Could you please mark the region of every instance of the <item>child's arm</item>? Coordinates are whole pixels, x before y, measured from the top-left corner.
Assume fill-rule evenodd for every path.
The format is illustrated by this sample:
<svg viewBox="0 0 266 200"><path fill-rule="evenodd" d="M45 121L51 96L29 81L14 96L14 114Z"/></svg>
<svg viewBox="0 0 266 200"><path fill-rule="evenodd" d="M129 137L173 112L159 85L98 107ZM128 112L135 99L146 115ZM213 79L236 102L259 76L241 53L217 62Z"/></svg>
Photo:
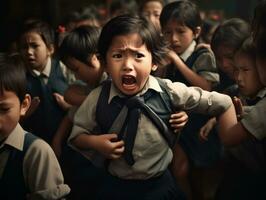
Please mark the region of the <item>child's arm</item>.
<svg viewBox="0 0 266 200"><path fill-rule="evenodd" d="M168 54L168 57L180 72L186 79L191 85L201 87L199 88L210 91L212 87L211 82L208 81L204 78L196 73L187 66L174 51L170 50Z"/></svg>
<svg viewBox="0 0 266 200"><path fill-rule="evenodd" d="M243 141L248 138L249 134L249 133L243 126L240 122L237 122L237 118L234 106L233 105L228 109L225 112L219 116L218 120L219 126L219 135L221 140L224 145L234 145L239 144Z"/></svg>
<svg viewBox="0 0 266 200"><path fill-rule="evenodd" d="M71 106L70 104L65 101L64 96L60 95L62 94L57 93L53 93L54 98L55 98L58 105L64 110L68 110Z"/></svg>
<svg viewBox="0 0 266 200"><path fill-rule="evenodd" d="M80 134L73 139L71 143L78 148L82 150L94 149L103 155L107 158L112 159L117 159L121 157L123 152L124 152L124 144L123 140L117 141L117 134L111 134L93 135L89 135L85 133L84 134Z"/></svg>
<svg viewBox="0 0 266 200"><path fill-rule="evenodd" d="M68 88L65 92L64 97L66 101L67 102L72 105L79 106L80 106L85 99L87 97L88 93L86 90L86 86L76 85L78 84L73 84L68 87Z"/></svg>
<svg viewBox="0 0 266 200"><path fill-rule="evenodd" d="M202 126L199 132L199 138L204 141L207 141L208 140L208 136L212 129L213 129L217 122L215 117L214 117L210 119L209 119L203 127Z"/></svg>
<svg viewBox="0 0 266 200"><path fill-rule="evenodd" d="M55 154L57 157L58 159L61 155L62 149L62 145L66 144L67 137L68 137L71 131L73 123L71 119L70 119L67 114L62 120L52 140L51 145L52 149L54 150Z"/></svg>
<svg viewBox="0 0 266 200"><path fill-rule="evenodd" d="M41 139L36 139L31 145L27 151L24 158L23 165L23 173L25 177L26 184L29 188L29 192L26 199L45 199L49 200L54 199L63 199L70 191L69 185L64 184L64 180L62 172L60 166L56 157L53 151L49 145Z"/></svg>
<svg viewBox="0 0 266 200"><path fill-rule="evenodd" d="M175 133L177 133L182 130L186 123L187 123L188 119L188 115L183 111L179 111L181 112L177 112L171 115L170 118L169 123L170 123L172 128L173 128Z"/></svg>

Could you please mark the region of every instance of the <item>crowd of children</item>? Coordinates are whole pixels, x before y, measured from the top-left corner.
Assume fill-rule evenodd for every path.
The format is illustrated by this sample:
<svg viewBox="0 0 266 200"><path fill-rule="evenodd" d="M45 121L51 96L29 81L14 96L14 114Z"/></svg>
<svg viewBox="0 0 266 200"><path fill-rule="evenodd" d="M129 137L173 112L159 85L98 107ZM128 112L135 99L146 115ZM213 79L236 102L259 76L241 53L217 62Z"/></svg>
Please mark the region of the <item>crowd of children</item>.
<svg viewBox="0 0 266 200"><path fill-rule="evenodd" d="M146 0L139 2L139 7L133 15L133 10L126 10L126 3L112 5L113 11L105 22L98 19L94 8L85 8L78 12L74 12L57 34L49 24L39 19L30 19L24 22L12 51L0 53L0 189L3 199L68 199L72 200L91 199L139 200L160 199L172 200L231 199L266 199L266 141L265 105L266 89L266 55L265 46L266 28L263 20L266 16L266 1L260 1L254 11L254 16L251 24L237 17L216 23L211 32L207 33L203 31L203 23L198 6L193 1L183 0L171 2L160 0ZM206 188L203 181L212 183ZM210 38L206 44L202 43L206 37Z"/></svg>

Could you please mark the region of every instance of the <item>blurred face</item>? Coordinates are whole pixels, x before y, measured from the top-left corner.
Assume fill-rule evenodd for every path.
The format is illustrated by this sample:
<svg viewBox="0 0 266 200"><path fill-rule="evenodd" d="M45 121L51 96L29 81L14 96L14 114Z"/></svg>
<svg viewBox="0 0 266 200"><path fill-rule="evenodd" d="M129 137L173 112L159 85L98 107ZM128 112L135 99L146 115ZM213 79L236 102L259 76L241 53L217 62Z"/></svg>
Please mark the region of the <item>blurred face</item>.
<svg viewBox="0 0 266 200"><path fill-rule="evenodd" d="M194 34L194 32L188 27L183 24L182 24L176 20L169 20L166 25L162 30L163 34L168 42L170 43L172 50L176 52L178 54L182 54L189 46L194 39L197 38L197 37L199 33Z"/></svg>
<svg viewBox="0 0 266 200"><path fill-rule="evenodd" d="M19 99L14 92L4 90L2 95L0 92L0 137L4 138L8 136L13 130L16 126L19 121L21 115L24 115L28 108L30 100L29 101L29 96L26 97L22 103L22 105L19 100Z"/></svg>
<svg viewBox="0 0 266 200"><path fill-rule="evenodd" d="M256 58L256 65L259 77L259 78L261 82L264 86L265 88L266 84L266 58Z"/></svg>
<svg viewBox="0 0 266 200"><path fill-rule="evenodd" d="M156 65L153 65L151 52L149 52L145 44L143 44L142 40L137 32L132 34L124 35L114 37L110 46L107 52L106 59L106 67L107 71L110 75L116 87L123 93L127 95L134 95L142 90L144 86L148 79L149 75L152 70L156 70Z"/></svg>
<svg viewBox="0 0 266 200"><path fill-rule="evenodd" d="M45 67L47 63L47 59L52 55L53 51L53 47L49 48L48 48L39 34L35 32L28 32L23 35L21 39L21 52L26 62L28 67L33 70L34 69L39 71L42 72Z"/></svg>
<svg viewBox="0 0 266 200"><path fill-rule="evenodd" d="M219 69L220 70L226 74L227 76L233 80L234 80L234 59L233 61L234 53L234 49L228 47L223 45L220 45L214 53L215 53L215 55L217 66Z"/></svg>
<svg viewBox="0 0 266 200"><path fill-rule="evenodd" d="M67 57L64 61L64 62L68 69L70 69L74 74L76 78L85 82L89 85L92 86L96 86L99 82L102 76L103 70L100 66L100 63L96 56L97 55L93 55L88 62L90 64L86 64L73 57Z"/></svg>
<svg viewBox="0 0 266 200"><path fill-rule="evenodd" d="M240 92L244 95L250 98L252 98L256 96L256 95L263 87L259 79L259 77L258 73L256 69L255 60L254 60L249 56L245 54L237 53L234 58L235 64L235 79L239 88Z"/></svg>
<svg viewBox="0 0 266 200"><path fill-rule="evenodd" d="M156 1L148 1L148 2L144 4L144 6L142 10L142 15L146 17L154 24L158 31L159 29L160 31L160 19L159 21L160 16L163 6L160 2Z"/></svg>

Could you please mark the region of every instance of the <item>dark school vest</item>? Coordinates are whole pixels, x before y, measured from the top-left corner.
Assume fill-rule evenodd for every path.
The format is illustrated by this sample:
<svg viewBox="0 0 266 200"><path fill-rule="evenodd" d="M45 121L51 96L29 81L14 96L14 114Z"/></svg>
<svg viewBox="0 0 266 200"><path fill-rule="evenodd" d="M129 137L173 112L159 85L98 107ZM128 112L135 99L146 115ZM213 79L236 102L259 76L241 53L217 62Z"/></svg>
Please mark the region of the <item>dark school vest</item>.
<svg viewBox="0 0 266 200"><path fill-rule="evenodd" d="M191 161L198 166L204 166L214 162L219 159L221 150L220 144L217 138L216 130L212 128L208 142L203 143L199 141L198 137L198 133L201 127L209 120L210 116L204 114L196 113L187 113L189 119L184 128L182 129L179 142ZM166 74L166 78L168 78L174 82L182 82L188 86L192 86L179 71L174 65L170 65ZM185 64L191 69L194 64L199 56L205 53L209 52L209 50L205 48L199 48L192 53L190 57L186 60ZM207 152L211 150L213 152Z"/></svg>
<svg viewBox="0 0 266 200"><path fill-rule="evenodd" d="M166 77L174 82L181 82L187 85L188 86L190 86L190 84L180 72L176 68L174 65L175 64L169 64L167 67L166 73ZM193 65L199 56L205 53L209 52L209 50L205 48L200 48L196 50L195 50L184 63L191 69Z"/></svg>
<svg viewBox="0 0 266 200"><path fill-rule="evenodd" d="M111 81L107 79L103 84L101 92L97 103L96 112L96 119L98 126L99 132L103 133L107 133L110 128L120 112L123 106L123 103L119 103L116 101L112 101L108 105L109 92L110 94ZM174 109L169 95L165 88L165 84L160 78L156 78L163 92L158 92L154 90L150 89L144 94L144 101L147 106L167 125L165 126L170 127L169 122L170 116L174 111ZM176 139L176 135L172 132L171 128L169 128L169 132L168 136L162 135L166 140L171 148L174 144Z"/></svg>
<svg viewBox="0 0 266 200"><path fill-rule="evenodd" d="M26 196L29 191L29 189L25 183L24 175L23 174L23 163L24 157L29 147L37 138L37 137L30 133L26 133L25 136L23 148L23 151L20 151L12 147L8 146L5 148L9 148L11 149L5 169L4 169L2 177L0 179L0 199L7 200L26 200Z"/></svg>
<svg viewBox="0 0 266 200"><path fill-rule="evenodd" d="M52 59L51 72L47 84L43 84L45 83L39 77L33 76L29 71L27 74L27 90L33 99L36 96L40 97L40 103L38 107L33 114L23 121L22 125L24 129L35 134L49 143L50 143L61 121L65 114L65 111L57 104L56 100L53 95L54 91L62 95L63 95L68 86L67 80L65 78L63 74L58 60Z"/></svg>

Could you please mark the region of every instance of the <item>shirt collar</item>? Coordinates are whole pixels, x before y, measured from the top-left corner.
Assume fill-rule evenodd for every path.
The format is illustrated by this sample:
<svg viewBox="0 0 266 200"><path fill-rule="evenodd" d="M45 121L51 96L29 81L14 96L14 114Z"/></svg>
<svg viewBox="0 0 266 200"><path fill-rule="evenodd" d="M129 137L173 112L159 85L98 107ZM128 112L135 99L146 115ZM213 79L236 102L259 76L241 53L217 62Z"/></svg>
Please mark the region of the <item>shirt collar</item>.
<svg viewBox="0 0 266 200"><path fill-rule="evenodd" d="M50 74L51 68L51 58L49 57L47 61L46 65L42 72L40 72L37 70L33 70L33 72L36 76L40 76L41 74L48 78Z"/></svg>
<svg viewBox="0 0 266 200"><path fill-rule="evenodd" d="M188 58L193 52L194 51L196 46L196 42L193 40L189 46L183 53L179 55L181 59L185 62Z"/></svg>
<svg viewBox="0 0 266 200"><path fill-rule="evenodd" d="M156 78L150 75L145 85L144 84L144 88L137 94L135 95L140 96L146 93L148 89L150 89L154 90L158 92L163 92ZM108 101L109 104L113 98L113 97L117 96L121 97L125 97L125 95L120 92L115 86L112 81L110 92L110 93Z"/></svg>
<svg viewBox="0 0 266 200"><path fill-rule="evenodd" d="M3 143L2 145L5 145L6 144L15 148L21 151L23 150L24 138L24 131L20 125L21 124L17 124L17 125L7 138Z"/></svg>
<svg viewBox="0 0 266 200"><path fill-rule="evenodd" d="M266 87L264 87L264 88L260 90L256 96L257 97L261 98L261 99L265 97L266 97Z"/></svg>

